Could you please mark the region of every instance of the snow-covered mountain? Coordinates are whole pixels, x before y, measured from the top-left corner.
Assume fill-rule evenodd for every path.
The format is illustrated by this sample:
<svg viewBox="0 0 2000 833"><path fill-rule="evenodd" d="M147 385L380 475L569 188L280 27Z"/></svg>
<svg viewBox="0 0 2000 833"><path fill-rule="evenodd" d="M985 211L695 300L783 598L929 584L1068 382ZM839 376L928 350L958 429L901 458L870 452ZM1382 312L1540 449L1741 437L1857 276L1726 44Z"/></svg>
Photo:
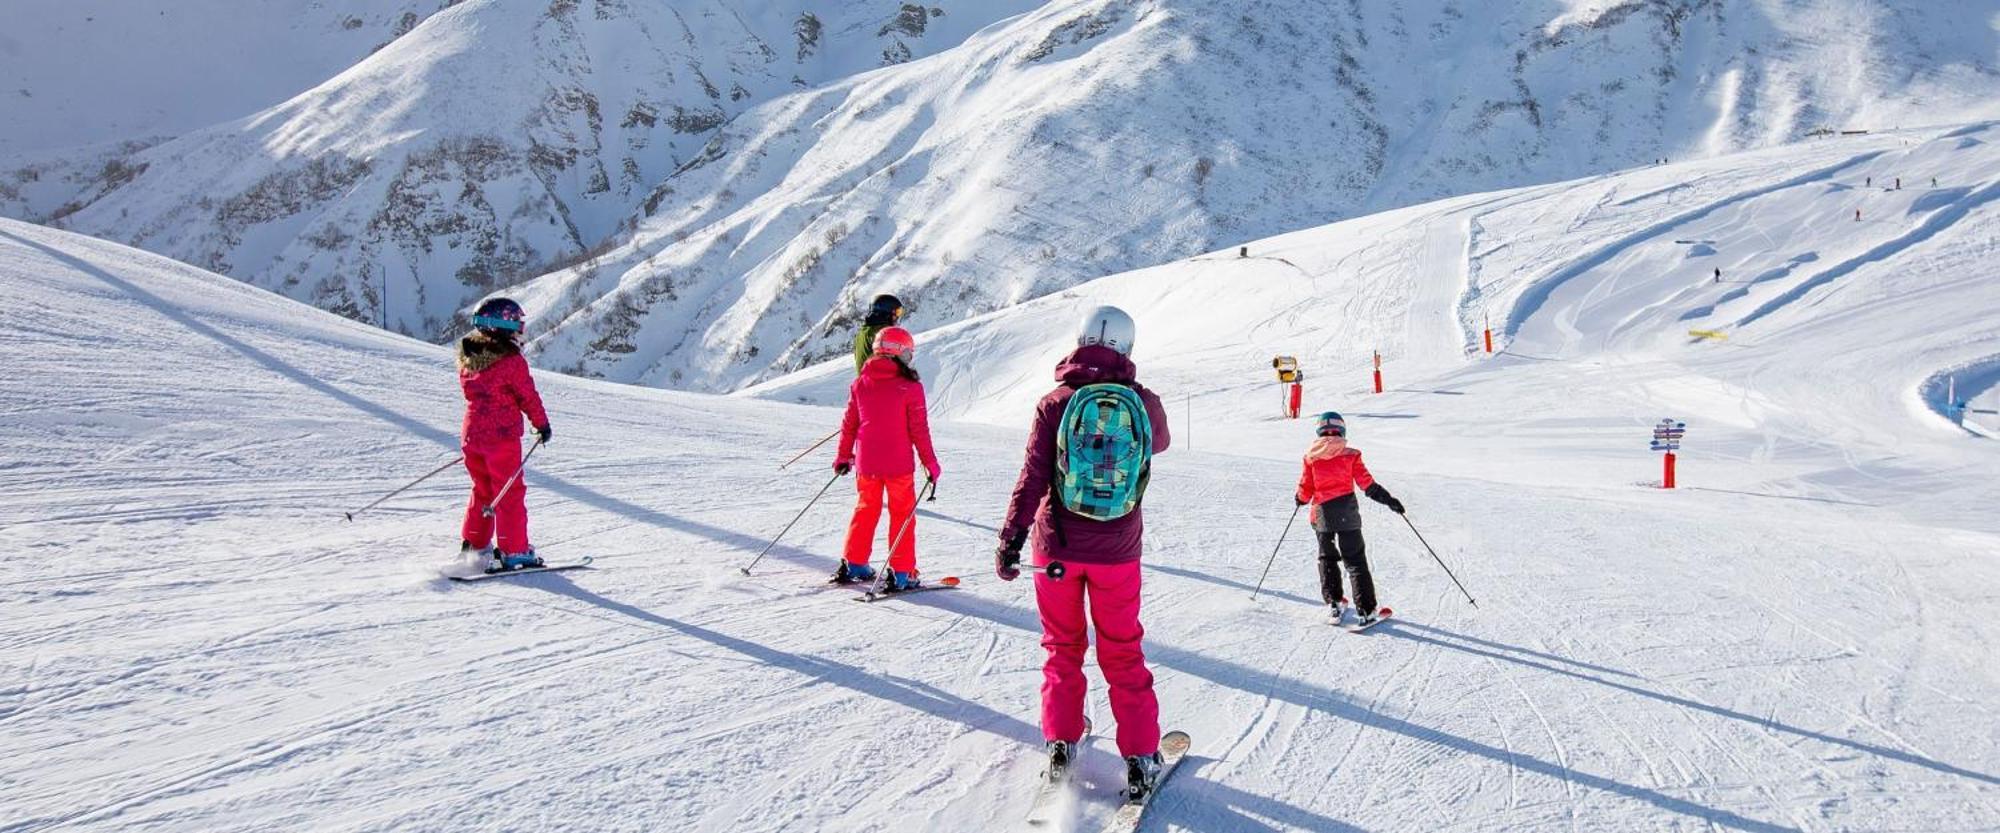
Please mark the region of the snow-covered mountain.
<svg viewBox="0 0 2000 833"><path fill-rule="evenodd" d="M141 246L399 331L440 338L469 300L545 271L523 294L545 333L534 346L544 361L577 373L690 389L729 390L838 353L860 304L880 290L904 295L916 326L937 326L1051 293L1098 276L1420 200L1794 141L1825 130L1955 122L2000 115L1995 16L1975 5L1878 0L1553 2L1210 0L1069 0L961 3L722 3L715 0L567 0L546 4L471 1L445 9L346 72L280 106L134 153L98 151L32 183L0 179L0 208Z"/></svg>
<svg viewBox="0 0 2000 833"><path fill-rule="evenodd" d="M25 157L0 178L0 211L141 246L396 331L439 338L469 301L579 256L633 221L637 211L664 198L655 187L702 152L718 126L757 103L869 68L934 52L1019 3L971 2L963 14L879 0L745 4L715 0L472 0L449 4L356 64L282 103L151 147L131 144ZM127 5L120 20L150 19L150 11ZM67 64L38 53L45 73ZM343 9L339 21L367 19ZM46 18L74 12L37 9ZM111 26L113 43L130 36ZM310 18L336 14L314 6Z"/></svg>
<svg viewBox="0 0 2000 833"><path fill-rule="evenodd" d="M1576 830L1989 830L2000 828L2000 537L2000 445L1952 426L1930 381L1955 372L1981 426L2000 408L2000 310L1990 268L2000 227L2000 126L1835 140L1451 200L1254 242L1249 259L1224 252L1099 281L920 337L945 475L916 526L923 572L964 577L961 589L864 605L823 582L844 541L848 489L829 490L828 449L781 473L778 465L839 421L827 406L638 388L538 372L558 434L525 475L535 543L550 558L597 557L592 569L457 586L438 577L454 561L465 480L452 462L461 400L447 350L364 326L147 252L0 220L1 379L0 520L11 554L0 598L0 830L853 831L1020 831L1039 767L1040 632L1029 582L993 579L989 555L1018 464L1023 423L1081 304L1113 299L1138 313L1141 376L1173 404L1174 447L1156 459L1147 499L1143 623L1164 723L1194 736L1193 755L1155 806L1147 831ZM1399 518L1366 505L1367 556L1394 619L1358 637L1328 627L1309 537L1286 521L1309 423L1277 420L1268 356L1282 351L1306 362L1309 408L1340 408L1374 472L1479 602L1472 608ZM1098 725L1055 829L1094 830L1113 810L1122 770L1101 685L1087 704ZM1659 490L1647 430L1662 415L1689 421L1680 490ZM840 381L829 366L757 390L788 399ZM341 515L440 465L446 472L347 522ZM1367 348L1388 354L1389 392L1364 394ZM1467 353L1487 308L1506 353ZM750 577L736 572L798 518ZM1691 343L1687 329L1720 329L1729 340Z"/></svg>
<svg viewBox="0 0 2000 833"><path fill-rule="evenodd" d="M836 354L872 293L894 291L911 304L916 326L935 326L1020 303L1104 275L1409 202L1797 140L1830 129L1950 122L2000 114L2000 21L1967 5L1894 3L1638 2L1616 4L1095 0L1047 4L933 58L794 95L723 126L716 160L677 174L667 185L687 199L662 205L627 244L596 263L545 278L529 296L562 323L537 344L551 363L584 373L675 387L724 390Z"/></svg>

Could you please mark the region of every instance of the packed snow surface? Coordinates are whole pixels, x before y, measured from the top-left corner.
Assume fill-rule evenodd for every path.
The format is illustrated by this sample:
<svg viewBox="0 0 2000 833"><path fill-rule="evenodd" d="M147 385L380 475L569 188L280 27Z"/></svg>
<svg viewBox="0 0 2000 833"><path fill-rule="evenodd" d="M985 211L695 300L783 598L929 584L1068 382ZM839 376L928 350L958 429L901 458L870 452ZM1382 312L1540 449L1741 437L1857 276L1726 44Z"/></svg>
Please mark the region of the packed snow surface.
<svg viewBox="0 0 2000 833"><path fill-rule="evenodd" d="M827 481L827 450L778 468L837 423L825 405L656 391L540 374L558 434L528 475L535 542L550 559L596 556L593 569L467 584L449 583L464 482L456 468L351 521L342 514L453 458L460 404L448 353L130 248L0 221L0 346L13 362L0 379L0 517L13 557L0 596L0 830L1022 830L1038 758L1039 633L1029 583L993 579L989 558L1031 402L1083 306L1116 301L1137 314L1141 376L1173 404L1177 446L1158 459L1147 505L1145 624L1166 726L1191 732L1194 751L1149 818L1148 830L1990 830L2000 826L2000 543L1994 442L1953 424L1938 380L1970 397L1969 427L1995 411L1999 128L1856 138L1418 206L1125 275L919 337L945 473L917 532L926 577L964 576L963 588L863 606L828 585L850 498L842 480L747 578L736 574ZM1375 473L1479 601L1470 607L1401 521L1372 504L1364 509L1376 580L1396 619L1358 636L1328 626L1302 522L1280 543L1309 423L1278 420L1269 357L1296 354L1307 369L1307 409L1341 409ZM1120 772L1101 686L1079 796L1058 829L1091 830L1111 813ZM1661 491L1647 431L1662 416L1689 422L1681 490ZM755 394L825 403L843 381L832 366L777 380ZM1363 394L1373 349L1387 357L1388 393ZM1503 354L1477 353L1476 329L1490 314Z"/></svg>

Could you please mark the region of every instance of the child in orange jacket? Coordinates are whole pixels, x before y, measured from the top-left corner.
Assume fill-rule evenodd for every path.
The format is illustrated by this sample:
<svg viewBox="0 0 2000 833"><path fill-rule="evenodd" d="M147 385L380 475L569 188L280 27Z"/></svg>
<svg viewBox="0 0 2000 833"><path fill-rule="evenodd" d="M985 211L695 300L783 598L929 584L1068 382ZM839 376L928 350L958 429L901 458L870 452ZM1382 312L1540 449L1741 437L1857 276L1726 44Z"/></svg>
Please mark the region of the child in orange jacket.
<svg viewBox="0 0 2000 833"><path fill-rule="evenodd" d="M1376 481L1363 463L1360 451L1348 445L1343 417L1331 411L1320 414L1317 420L1317 439L1305 454L1302 473L1295 496L1297 506L1313 505L1311 521L1319 545L1319 569L1323 598L1332 608L1336 624L1345 618L1340 571L1343 562L1352 591L1352 602L1362 624L1370 624L1379 618L1375 589L1366 559L1356 488L1373 500L1402 515L1405 506Z"/></svg>

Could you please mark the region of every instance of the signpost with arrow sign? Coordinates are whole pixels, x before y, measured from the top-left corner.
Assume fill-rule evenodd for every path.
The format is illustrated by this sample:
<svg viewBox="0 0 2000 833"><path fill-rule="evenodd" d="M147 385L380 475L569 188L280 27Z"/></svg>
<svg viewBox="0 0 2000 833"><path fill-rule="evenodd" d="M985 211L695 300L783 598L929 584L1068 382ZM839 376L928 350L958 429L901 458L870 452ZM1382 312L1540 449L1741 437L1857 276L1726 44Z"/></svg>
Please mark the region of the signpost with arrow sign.
<svg viewBox="0 0 2000 833"><path fill-rule="evenodd" d="M1664 452L1664 470L1662 488L1669 489L1675 488L1676 458L1686 427L1685 423L1668 418L1662 420L1654 427L1650 450Z"/></svg>

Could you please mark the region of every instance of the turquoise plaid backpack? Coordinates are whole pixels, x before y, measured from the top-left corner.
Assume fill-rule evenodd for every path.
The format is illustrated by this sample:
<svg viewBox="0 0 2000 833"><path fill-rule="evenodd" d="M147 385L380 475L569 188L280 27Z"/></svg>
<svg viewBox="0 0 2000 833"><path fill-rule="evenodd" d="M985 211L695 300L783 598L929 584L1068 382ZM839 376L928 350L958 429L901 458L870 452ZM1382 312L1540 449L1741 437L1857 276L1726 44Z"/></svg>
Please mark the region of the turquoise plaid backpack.
<svg viewBox="0 0 2000 833"><path fill-rule="evenodd" d="M1076 514L1097 520L1110 520L1126 516L1139 505L1148 481L1153 442L1149 414L1139 395L1132 388L1119 384L1103 383L1083 386L1069 399L1057 432L1055 493L1064 507Z"/></svg>

